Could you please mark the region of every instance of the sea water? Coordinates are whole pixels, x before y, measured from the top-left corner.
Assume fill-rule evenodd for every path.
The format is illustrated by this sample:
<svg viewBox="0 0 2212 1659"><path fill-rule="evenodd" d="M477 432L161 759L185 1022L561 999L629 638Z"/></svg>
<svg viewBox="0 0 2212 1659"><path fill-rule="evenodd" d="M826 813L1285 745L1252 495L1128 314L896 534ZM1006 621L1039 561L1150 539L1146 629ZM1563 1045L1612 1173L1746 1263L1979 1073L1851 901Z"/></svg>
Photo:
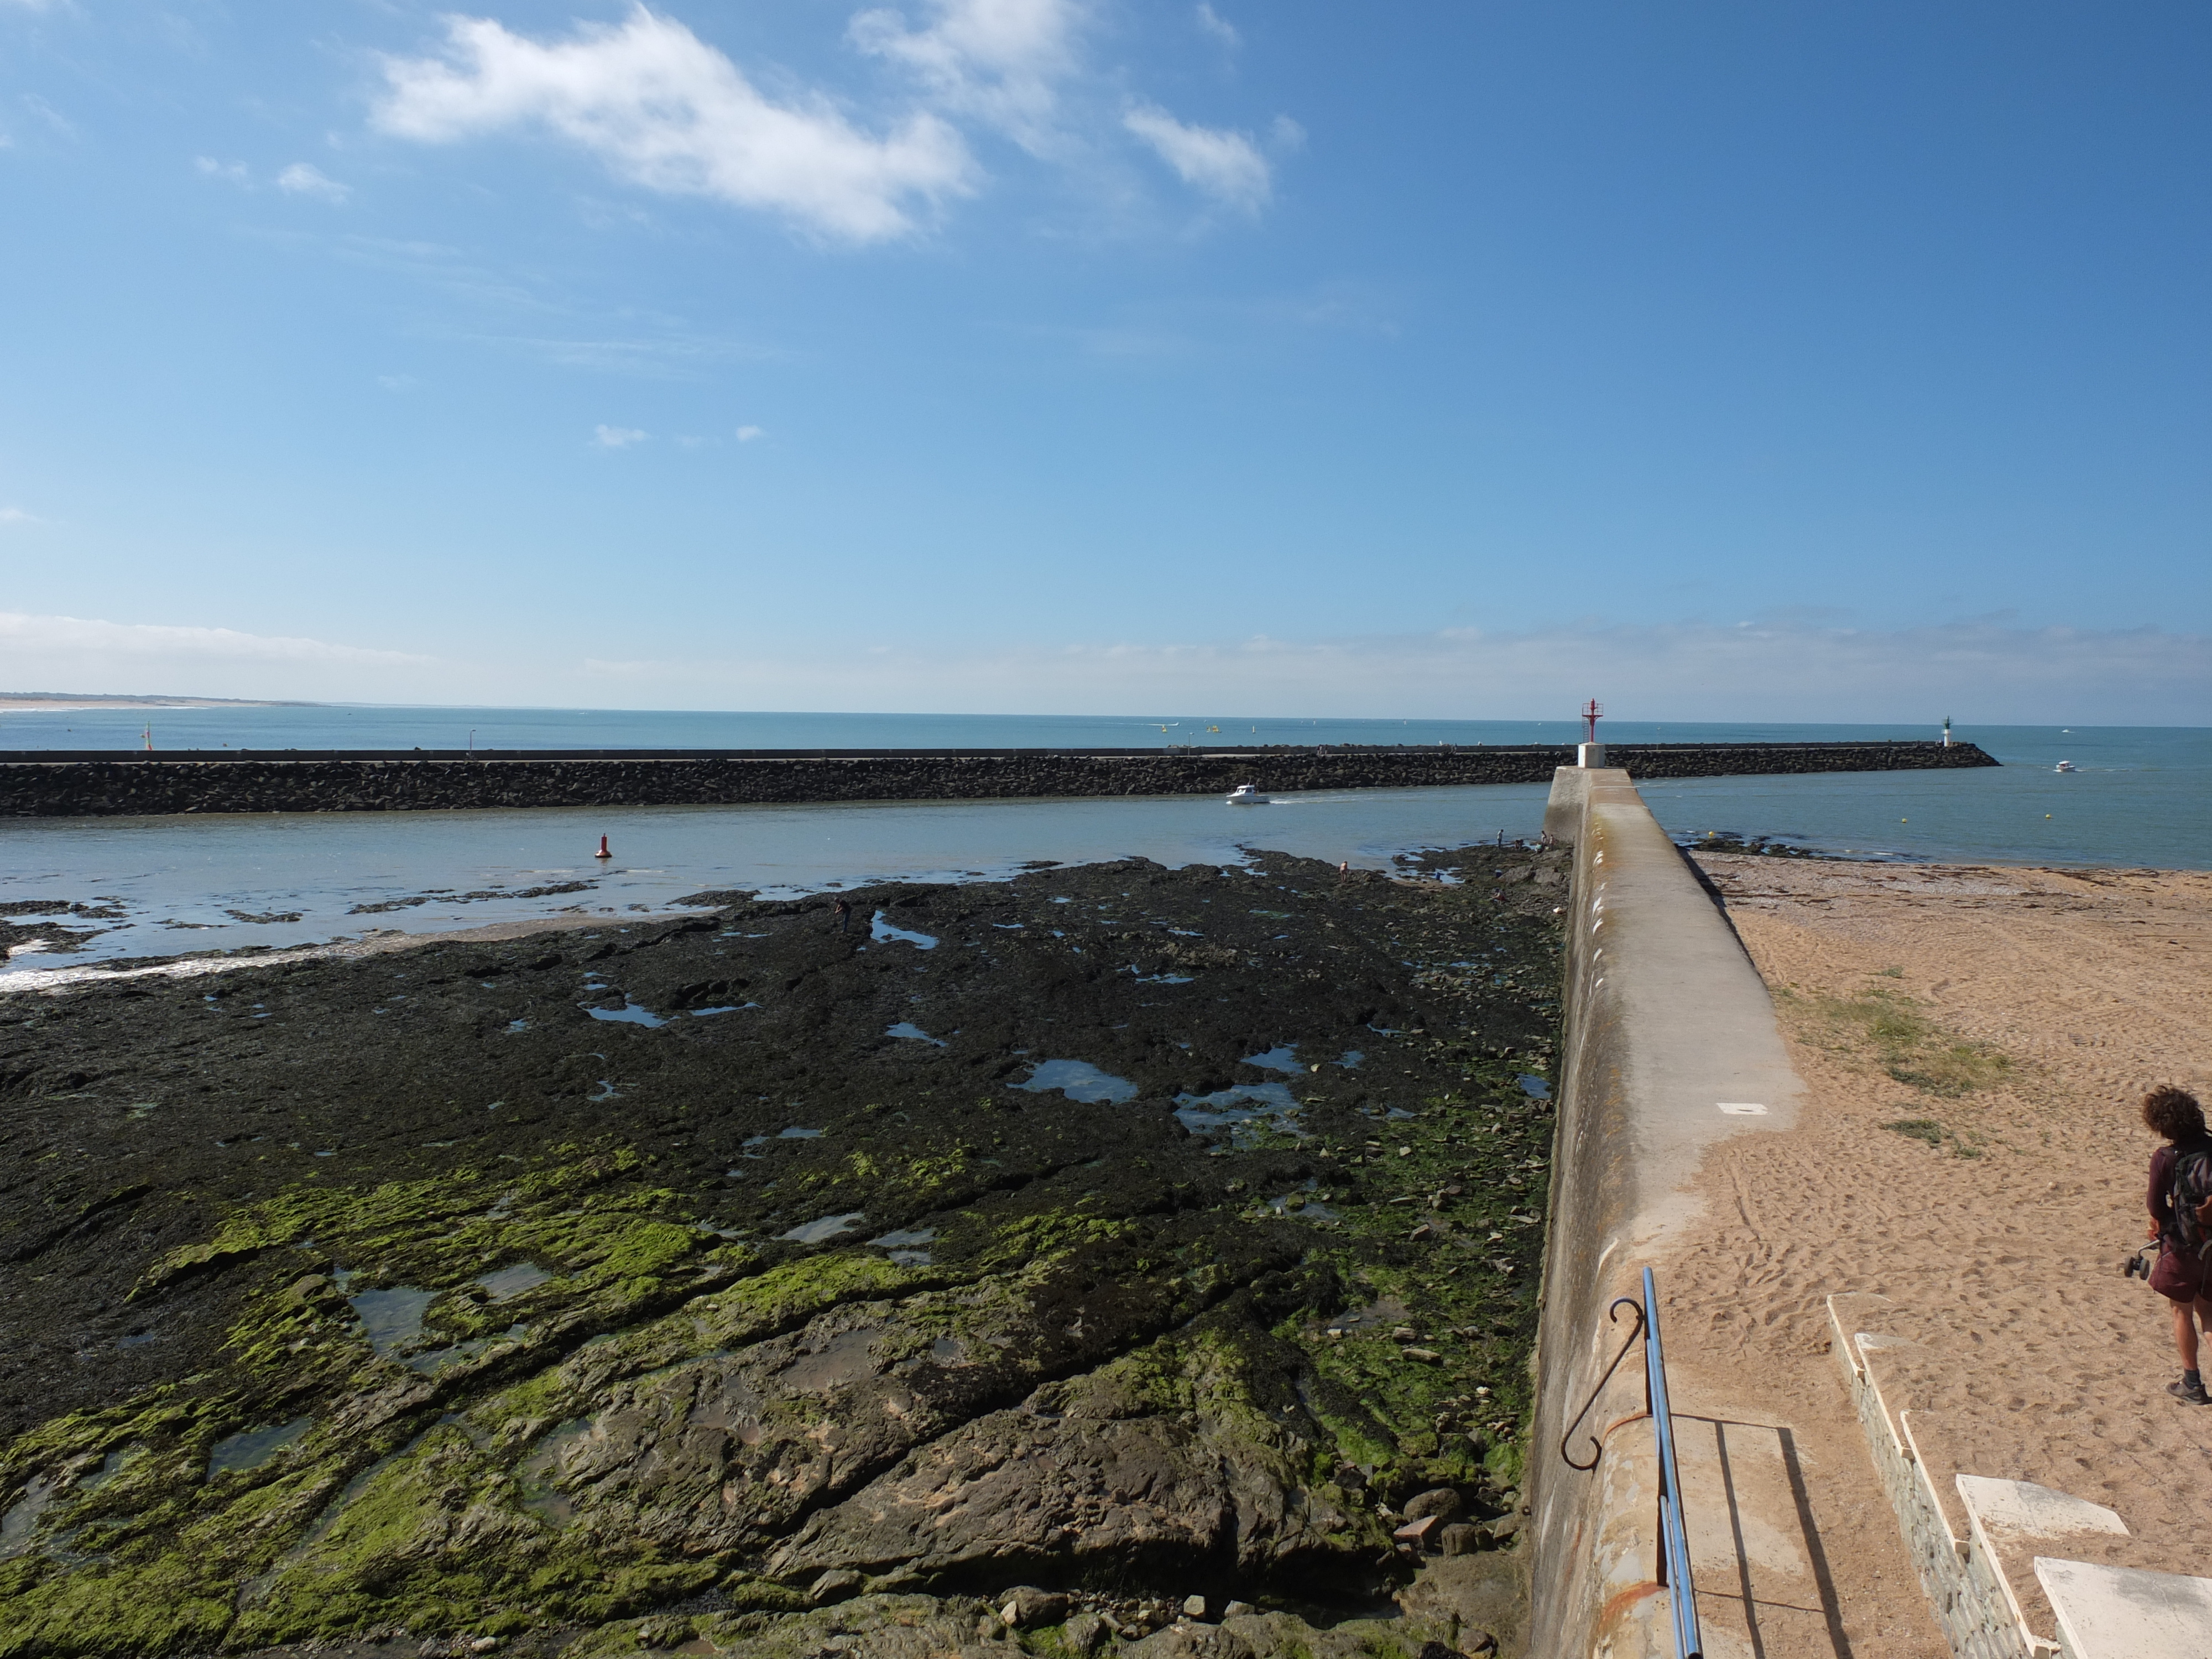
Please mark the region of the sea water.
<svg viewBox="0 0 2212 1659"><path fill-rule="evenodd" d="M1139 855L1168 866L1242 863L1255 848L1376 868L1409 851L1535 836L1547 788L1536 784L1272 793L1267 806L1232 807L1211 796L783 805L0 820L0 904L25 900L110 901L122 917L55 924L100 931L85 951L63 955L19 945L8 971L50 969L131 957L324 943L387 927L422 933L550 918L619 928L702 890L736 889L788 896L878 881L1000 878L1040 860L1073 865ZM1996 769L1645 781L1643 794L1669 832L1691 842L1710 830L1779 837L1819 851L1881 859L2212 868L2212 732L2193 728L1979 728L1965 732L2006 763ZM685 747L655 720L922 720L929 717L611 715L635 742ZM1851 735L1851 728L1668 727L1668 740L1803 739ZM1376 740L1384 722L1336 722L1331 741ZM1003 746L1003 724L954 732L962 746ZM587 887L523 898L503 893L580 883ZM604 864L590 856L605 833L617 856ZM548 740L584 746L574 728Z"/></svg>
<svg viewBox="0 0 2212 1659"><path fill-rule="evenodd" d="M1217 714L1026 715L588 710L240 703L170 708L116 707L40 709L0 701L0 750L59 749L164 750L301 750L754 749L1219 748L1327 744L1567 744L1583 738L1581 721L1304 719ZM1600 734L1613 743L1933 739L1941 723L1829 725L1653 723L1606 720ZM2057 727L1960 727L1958 736L1992 749L2056 738ZM2099 742L2126 742L2121 728L2101 728Z"/></svg>

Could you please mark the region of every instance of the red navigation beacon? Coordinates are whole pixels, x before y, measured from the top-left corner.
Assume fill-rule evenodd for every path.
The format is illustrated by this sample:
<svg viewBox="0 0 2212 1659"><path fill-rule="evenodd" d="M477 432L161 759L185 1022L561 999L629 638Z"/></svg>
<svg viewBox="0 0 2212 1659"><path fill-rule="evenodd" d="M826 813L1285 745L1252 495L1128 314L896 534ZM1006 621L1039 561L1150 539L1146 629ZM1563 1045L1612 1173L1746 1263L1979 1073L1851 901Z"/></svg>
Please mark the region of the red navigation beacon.
<svg viewBox="0 0 2212 1659"><path fill-rule="evenodd" d="M1585 742L1595 744L1595 723L1605 714L1602 706L1594 699L1586 702L1581 712L1586 726Z"/></svg>

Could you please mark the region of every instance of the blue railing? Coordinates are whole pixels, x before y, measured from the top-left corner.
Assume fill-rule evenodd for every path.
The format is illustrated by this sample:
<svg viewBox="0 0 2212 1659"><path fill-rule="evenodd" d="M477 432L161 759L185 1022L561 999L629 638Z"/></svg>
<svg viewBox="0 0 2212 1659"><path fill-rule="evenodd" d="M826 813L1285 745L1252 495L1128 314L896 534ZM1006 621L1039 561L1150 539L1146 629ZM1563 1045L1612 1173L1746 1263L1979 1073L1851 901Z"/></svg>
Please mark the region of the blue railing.
<svg viewBox="0 0 2212 1659"><path fill-rule="evenodd" d="M1653 1273L1647 1266L1643 1271L1643 1298L1618 1297L1608 1310L1608 1321L1616 1321L1624 1307L1634 1315L1638 1322L1561 1439L1561 1458L1577 1471L1595 1468L1602 1451L1602 1441L1591 1435L1589 1462L1577 1462L1568 1449L1575 1431L1640 1334L1644 1348L1646 1395L1644 1413L1653 1423L1660 1468L1658 1583L1668 1591L1677 1659L1703 1659L1702 1638L1696 1610L1694 1583L1687 1541Z"/></svg>
<svg viewBox="0 0 2212 1659"><path fill-rule="evenodd" d="M1662 1565L1661 1583L1668 1589L1679 1659L1702 1659L1702 1641L1696 1609L1694 1583L1688 1547L1657 1310L1654 1272L1647 1266L1643 1271L1643 1290L1647 1403L1652 1417L1660 1461L1659 1512Z"/></svg>

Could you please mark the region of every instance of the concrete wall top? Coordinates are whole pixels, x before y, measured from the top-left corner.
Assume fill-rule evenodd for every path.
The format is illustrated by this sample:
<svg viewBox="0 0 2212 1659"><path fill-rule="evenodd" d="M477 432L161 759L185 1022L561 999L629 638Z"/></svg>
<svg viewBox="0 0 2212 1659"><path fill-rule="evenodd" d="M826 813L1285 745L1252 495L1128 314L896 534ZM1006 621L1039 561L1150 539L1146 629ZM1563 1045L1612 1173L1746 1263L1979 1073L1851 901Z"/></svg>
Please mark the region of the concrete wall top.
<svg viewBox="0 0 2212 1659"><path fill-rule="evenodd" d="M1642 1650L1627 1625L1662 1621L1653 1469L1628 1443L1650 1434L1613 1436L1595 1473L1577 1473L1561 1461L1559 1443L1617 1348L1625 1327L1607 1322L1608 1304L1633 1288L1643 1267L1697 1226L1701 1206L1688 1185L1710 1148L1731 1137L1793 1127L1804 1088L1790 1061L1766 989L1727 920L1620 769L1561 769L1553 799L1577 848L1566 966L1566 1048L1539 1345L1539 1401L1530 1477L1535 1526L1534 1652L1553 1656ZM1642 1405L1642 1371L1632 1355L1577 1432L1577 1444ZM1680 1355L1690 1334L1676 1333L1670 1346Z"/></svg>

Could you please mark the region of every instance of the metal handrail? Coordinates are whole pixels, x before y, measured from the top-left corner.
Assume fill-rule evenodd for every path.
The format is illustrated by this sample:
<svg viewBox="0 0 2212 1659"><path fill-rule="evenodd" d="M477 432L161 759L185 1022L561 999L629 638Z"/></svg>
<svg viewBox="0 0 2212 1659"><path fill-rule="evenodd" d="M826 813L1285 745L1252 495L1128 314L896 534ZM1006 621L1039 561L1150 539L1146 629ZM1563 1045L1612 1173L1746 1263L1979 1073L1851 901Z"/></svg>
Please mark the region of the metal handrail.
<svg viewBox="0 0 2212 1659"><path fill-rule="evenodd" d="M1702 1659L1702 1641L1694 1600L1695 1589L1683 1513L1678 1460L1674 1438L1653 1271L1647 1266L1643 1271L1647 1404L1654 1425L1660 1464L1659 1517L1661 1537L1661 1584L1668 1590L1679 1659Z"/></svg>
<svg viewBox="0 0 2212 1659"><path fill-rule="evenodd" d="M1632 1297L1617 1297L1608 1308L1608 1320L1615 1322L1625 1307L1637 1322L1562 1437L1559 1453L1569 1467L1583 1472L1595 1468L1612 1432L1644 1416L1653 1422L1660 1473L1658 1516L1660 1542L1658 1585L1668 1590L1677 1659L1703 1659L1702 1638L1694 1601L1695 1588L1688 1547L1658 1316L1655 1276L1649 1267L1642 1269L1642 1303ZM1595 1406L1612 1376L1640 1337L1644 1345L1645 1368L1645 1410L1613 1422L1601 1435L1590 1435L1590 1461L1578 1462L1569 1449L1576 1430Z"/></svg>

